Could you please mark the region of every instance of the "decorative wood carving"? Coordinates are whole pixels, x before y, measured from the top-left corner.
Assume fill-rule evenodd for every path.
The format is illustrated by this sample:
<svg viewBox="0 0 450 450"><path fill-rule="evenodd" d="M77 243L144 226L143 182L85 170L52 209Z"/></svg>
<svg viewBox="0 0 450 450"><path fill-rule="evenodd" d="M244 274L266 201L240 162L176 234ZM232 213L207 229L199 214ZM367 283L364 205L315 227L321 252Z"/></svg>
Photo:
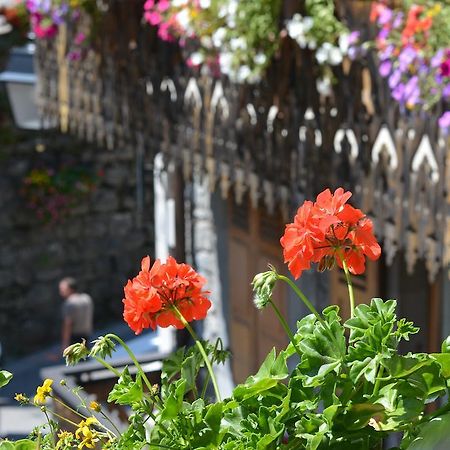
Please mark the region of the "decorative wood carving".
<svg viewBox="0 0 450 450"><path fill-rule="evenodd" d="M130 151L140 145L150 161L159 150L163 152L165 161L179 164L186 179L190 179L194 172L207 173L211 191L218 186L224 199L233 191L238 203L248 194L253 207L264 205L268 211L280 211L285 215L294 208L299 198L312 197L325 187L341 185L354 191L354 202L368 212L374 220L378 237L383 241L387 264L391 264L397 251L403 250L406 256L408 270L412 271L418 258L425 258L431 282L441 268L450 265L450 137L439 134L436 115L403 114L391 99L385 81L378 76L375 60L346 61L345 68L334 68L337 81L330 96L320 96L316 89L315 67L310 53L290 45L283 45L277 63L259 86L239 86L192 71L183 64L176 46L156 40L155 31L140 22L143 0L110 0L104 4L109 6L93 49L81 63L61 64L62 44L49 41L40 42L37 57L39 80L39 105L42 117L56 120L71 133L115 151ZM342 10L353 2L341 0ZM276 70L280 62L286 70ZM361 21L361 14L353 16Z"/></svg>

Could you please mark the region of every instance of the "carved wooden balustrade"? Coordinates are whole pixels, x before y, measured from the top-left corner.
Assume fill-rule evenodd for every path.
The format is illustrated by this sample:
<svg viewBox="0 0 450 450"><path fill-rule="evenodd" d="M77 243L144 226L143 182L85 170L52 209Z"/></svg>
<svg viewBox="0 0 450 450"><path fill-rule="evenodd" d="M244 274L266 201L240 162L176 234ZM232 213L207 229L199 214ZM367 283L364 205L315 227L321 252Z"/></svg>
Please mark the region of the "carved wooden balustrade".
<svg viewBox="0 0 450 450"><path fill-rule="evenodd" d="M57 42L40 43L37 65L40 77L40 103L42 114L57 120L62 130L111 149L145 152L148 159L161 150L169 162L179 163L186 180L196 171L207 175L212 189L219 188L225 198L232 193L238 203L248 195L253 205L263 205L270 211L281 210L286 216L303 197L311 197L326 186L344 185L355 193L355 201L374 218L377 234L383 242L387 263L391 263L398 250L403 250L407 260L408 271L412 271L418 258L425 258L431 282L450 262L450 141L437 127L437 114L401 114L384 81L378 76L376 62L370 55L358 61L347 61L335 70L336 81L331 96L319 96L316 88L317 70L312 54L300 49L290 39L284 39L279 53L263 81L258 86L240 86L191 71L184 65L178 48L157 39L154 30L142 23L142 0L109 0L109 8L101 22L93 48L84 60L76 62L67 61L67 32L61 32ZM339 1L339 12L367 31L367 2ZM296 7L297 1L289 0L283 5L287 18Z"/></svg>

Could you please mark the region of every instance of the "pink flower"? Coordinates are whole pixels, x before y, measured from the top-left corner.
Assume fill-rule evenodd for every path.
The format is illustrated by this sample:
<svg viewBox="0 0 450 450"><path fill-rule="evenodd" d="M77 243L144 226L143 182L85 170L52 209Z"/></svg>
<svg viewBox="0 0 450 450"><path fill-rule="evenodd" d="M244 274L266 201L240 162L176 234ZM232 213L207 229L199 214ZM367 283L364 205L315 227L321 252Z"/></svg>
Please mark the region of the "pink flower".
<svg viewBox="0 0 450 450"><path fill-rule="evenodd" d="M144 8L145 10L149 10L153 8L155 4L154 0L146 0L145 5L144 3Z"/></svg>
<svg viewBox="0 0 450 450"><path fill-rule="evenodd" d="M159 12L154 11L152 12L145 12L144 16L147 22L155 26L161 24L162 20L162 17Z"/></svg>
<svg viewBox="0 0 450 450"><path fill-rule="evenodd" d="M157 9L161 12L163 12L169 9L170 7L170 1L168 0L160 0L157 5Z"/></svg>

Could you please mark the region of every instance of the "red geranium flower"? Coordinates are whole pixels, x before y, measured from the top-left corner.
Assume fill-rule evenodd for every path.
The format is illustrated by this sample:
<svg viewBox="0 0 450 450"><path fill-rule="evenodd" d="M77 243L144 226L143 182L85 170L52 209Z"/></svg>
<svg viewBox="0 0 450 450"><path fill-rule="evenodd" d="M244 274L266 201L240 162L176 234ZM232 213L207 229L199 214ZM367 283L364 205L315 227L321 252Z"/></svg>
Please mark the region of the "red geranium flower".
<svg viewBox="0 0 450 450"><path fill-rule="evenodd" d="M205 318L211 303L205 296L207 292L202 290L206 280L197 273L188 264L178 264L174 258L169 257L165 265L157 259L150 270L150 259L148 256L142 259L141 270L137 276L128 282L124 289L125 294L124 305L124 319L137 335L144 329L149 328L156 329L157 326L166 327L172 325L179 329L185 327L177 314L177 309L188 322Z"/></svg>
<svg viewBox="0 0 450 450"><path fill-rule="evenodd" d="M360 210L346 204L352 194L339 188L332 194L328 188L318 195L315 204L307 200L298 210L293 223L286 226L285 233L280 241L283 248L284 259L294 277L297 278L301 275L302 271L310 268L311 263L319 263L319 270L330 268L336 263L342 268L344 259L350 272L354 274L364 273L365 267L365 256L375 260L381 255L381 249L373 234L373 223Z"/></svg>

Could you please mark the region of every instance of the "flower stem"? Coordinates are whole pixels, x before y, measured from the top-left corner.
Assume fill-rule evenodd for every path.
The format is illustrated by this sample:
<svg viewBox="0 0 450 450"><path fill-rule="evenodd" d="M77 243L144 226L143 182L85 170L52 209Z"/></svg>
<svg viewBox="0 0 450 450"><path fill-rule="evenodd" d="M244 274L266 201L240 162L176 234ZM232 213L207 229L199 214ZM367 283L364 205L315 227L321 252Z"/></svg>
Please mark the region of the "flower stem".
<svg viewBox="0 0 450 450"><path fill-rule="evenodd" d="M348 289L349 294L350 308L350 317L351 319L354 315L355 303L353 286L350 273L346 262L344 258L341 259L344 271Z"/></svg>
<svg viewBox="0 0 450 450"><path fill-rule="evenodd" d="M297 345L295 342L295 338L290 329L290 328L285 319L276 305L271 299L269 302L271 305L280 322L288 336L296 352L299 356L301 359L302 355L302 354Z"/></svg>
<svg viewBox="0 0 450 450"><path fill-rule="evenodd" d="M178 309L174 305L173 307L181 321L191 335L195 342L202 356L210 376L212 381L217 401L221 402L221 398L220 393L215 375L210 362L204 348L199 339L197 335L193 329Z"/></svg>
<svg viewBox="0 0 450 450"><path fill-rule="evenodd" d="M112 337L110 338L114 339L123 347L130 357L145 383L150 392L152 392L152 386L145 373L142 367L129 347L123 340L116 335L114 334L108 334L107 337Z"/></svg>
<svg viewBox="0 0 450 450"><path fill-rule="evenodd" d="M277 274L277 278L287 283L294 291L297 295L302 301L309 310L310 312L314 314L319 322L326 328L327 328L327 326L325 322L313 305L305 295L300 289L292 280L287 277L283 275Z"/></svg>
<svg viewBox="0 0 450 450"><path fill-rule="evenodd" d="M378 371L378 372L375 383L373 393L374 396L378 395L379 390L383 375L384 369L385 368L381 365L380 364Z"/></svg>
<svg viewBox="0 0 450 450"><path fill-rule="evenodd" d="M98 362L113 373L118 377L122 376L121 375L121 373L115 368L109 364L104 360L96 356L93 357L96 359L97 363Z"/></svg>

